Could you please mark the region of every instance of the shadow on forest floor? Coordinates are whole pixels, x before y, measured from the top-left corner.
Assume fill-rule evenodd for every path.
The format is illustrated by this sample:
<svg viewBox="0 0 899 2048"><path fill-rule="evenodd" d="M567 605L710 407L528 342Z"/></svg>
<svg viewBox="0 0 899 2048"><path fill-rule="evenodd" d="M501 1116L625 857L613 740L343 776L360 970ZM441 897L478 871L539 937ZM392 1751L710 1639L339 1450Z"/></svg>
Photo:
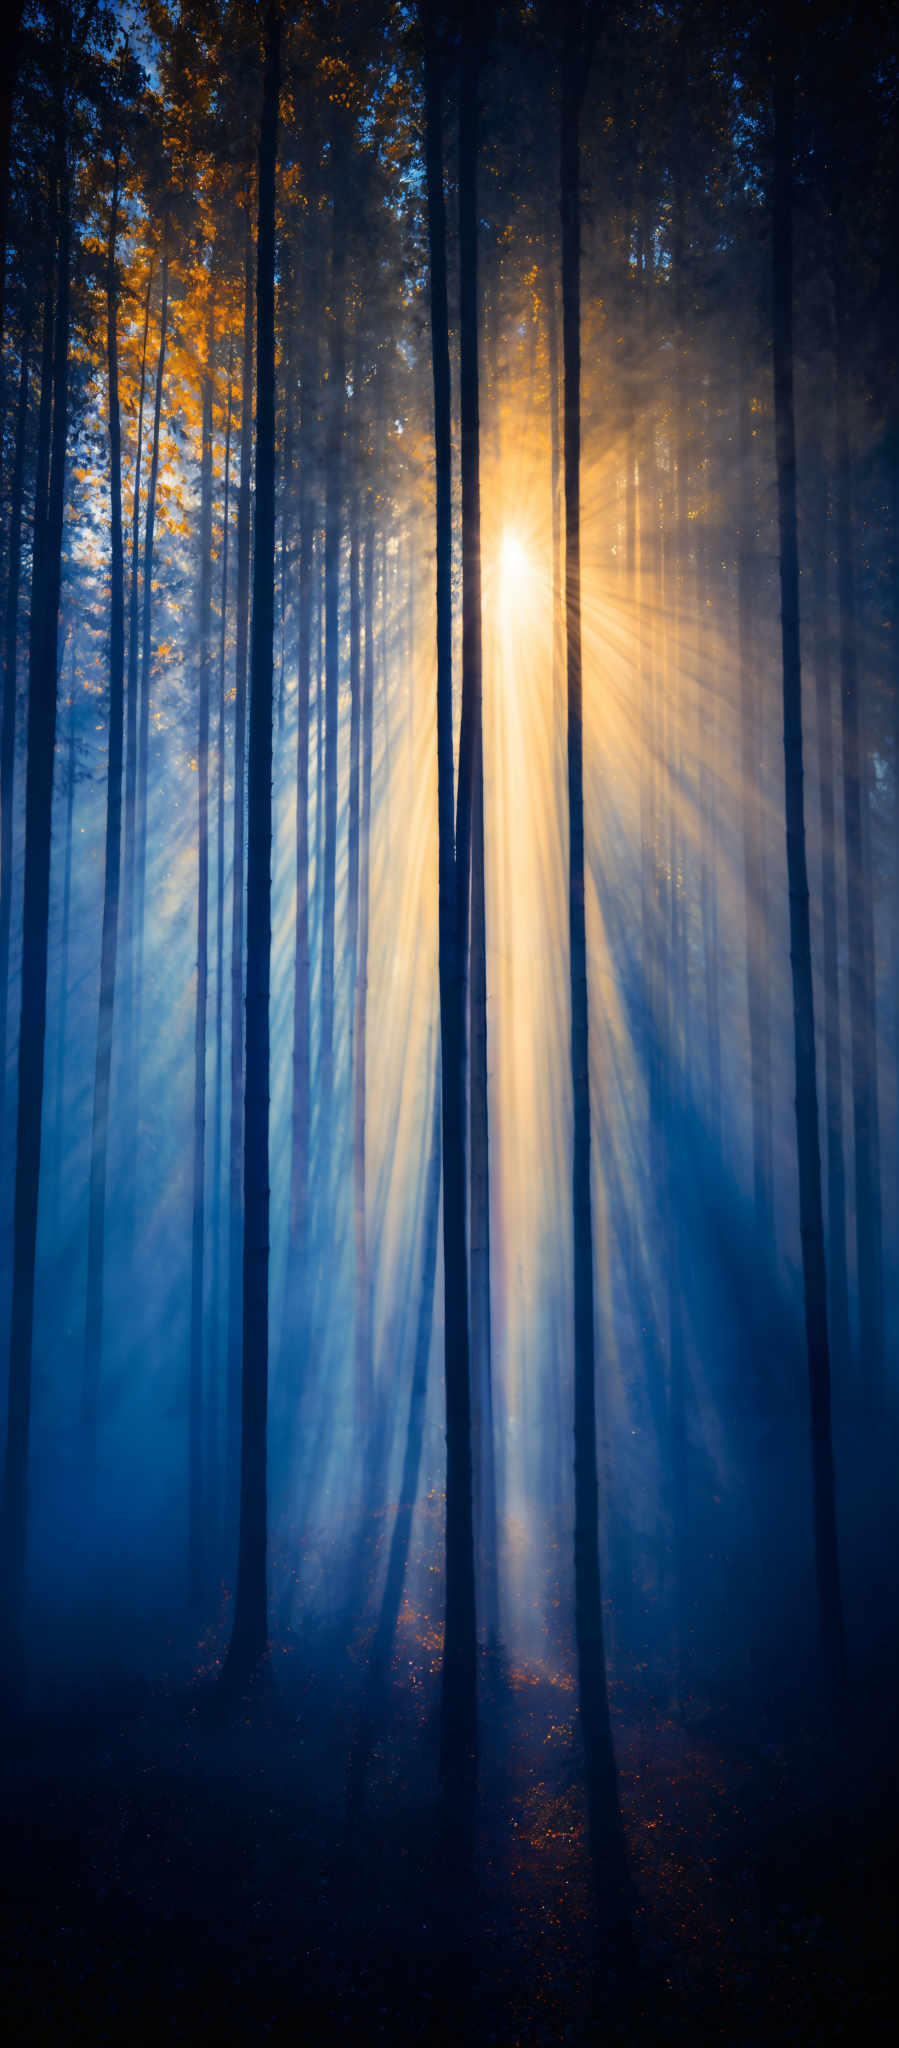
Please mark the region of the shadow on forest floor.
<svg viewBox="0 0 899 2048"><path fill-rule="evenodd" d="M623 1978L596 1949L569 1679L542 1669L495 1665L483 1674L480 1815L474 1882L465 1898L444 1883L435 1823L437 1661L439 1647L399 1629L387 1717L370 1747L365 1800L347 1828L347 1770L366 1669L363 1645L342 1654L323 1633L279 1646L278 1683L249 1719L227 1721L203 1711L203 1692L146 1688L65 1714L39 1715L7 1740L1 1852L8 1897L2 1941L7 2038L18 2042L307 2040L535 2043L600 2040L761 2042L885 2038L890 2025L896 1884L893 1788L873 1775L857 1791L837 1848L816 1791L813 1739L789 1766L784 1748L751 1740L726 1708L692 1702L676 1714L619 1687L613 1702L626 1833L638 1894L634 1971Z"/></svg>

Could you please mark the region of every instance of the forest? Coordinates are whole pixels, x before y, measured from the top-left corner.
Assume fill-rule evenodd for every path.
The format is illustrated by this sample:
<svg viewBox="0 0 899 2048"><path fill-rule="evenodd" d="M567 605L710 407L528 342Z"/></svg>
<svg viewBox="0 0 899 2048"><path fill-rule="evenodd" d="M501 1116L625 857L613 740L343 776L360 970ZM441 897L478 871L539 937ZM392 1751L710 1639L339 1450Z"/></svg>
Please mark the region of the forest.
<svg viewBox="0 0 899 2048"><path fill-rule="evenodd" d="M882 0L177 0L9 0L0 31L0 1330L8 1337L0 1537L2 2001L15 2042L338 2040L398 2044L885 2040L896 1996L899 1452L899 16Z"/></svg>

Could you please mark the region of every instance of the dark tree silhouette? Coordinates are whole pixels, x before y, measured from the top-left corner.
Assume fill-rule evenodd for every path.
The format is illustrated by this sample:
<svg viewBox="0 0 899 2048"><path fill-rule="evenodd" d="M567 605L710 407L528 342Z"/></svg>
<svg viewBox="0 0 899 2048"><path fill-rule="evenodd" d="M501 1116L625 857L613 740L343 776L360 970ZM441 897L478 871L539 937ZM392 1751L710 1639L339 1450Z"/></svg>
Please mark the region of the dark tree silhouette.
<svg viewBox="0 0 899 2048"><path fill-rule="evenodd" d="M471 1418L465 1202L464 955L461 939L468 888L468 858L460 853L454 834L451 545L452 541L450 379L443 148L443 57L431 9L423 8L425 87L425 152L427 193L436 492L437 701L439 876L439 966L442 1082L443 1216L446 1422L447 1447L445 1628L442 1674L441 1768L448 1805L464 1828L469 1804L463 1789L473 1782L476 1735L476 1658L471 1449Z"/></svg>
<svg viewBox="0 0 899 2048"><path fill-rule="evenodd" d="M121 153L120 136L115 137L107 255L107 349L111 564L110 569L109 715L106 836L99 1006L94 1083L88 1222L88 1248L83 1401L83 1412L94 1452L100 1405L106 1192L121 863L124 700L124 585L121 446L117 334L119 293L117 262Z"/></svg>
<svg viewBox="0 0 899 2048"><path fill-rule="evenodd" d="M18 1098L7 1438L0 1531L0 1556L3 1565L2 1666L9 1691L17 1694L23 1682L23 1628L27 1527L27 1483L30 1424L34 1301L46 1018L48 929L53 775L57 706L57 671L68 406L71 223L68 142L65 95L70 61L70 19L57 22L52 172L54 192L55 289L46 301L42 373L41 434L38 451L32 559L21 1014L18 1072Z"/></svg>
<svg viewBox="0 0 899 2048"><path fill-rule="evenodd" d="M614 1921L626 1912L627 1878L608 1702L600 1582L595 1370L593 1234L584 845L582 643L580 543L580 174L579 121L586 52L581 0L566 0L562 80L560 159L563 361L563 461L565 517L565 628L566 632L571 1073L573 1105L574 1362L575 1604L580 1715L584 1751L590 1845L603 1913Z"/></svg>
<svg viewBox="0 0 899 2048"><path fill-rule="evenodd" d="M267 1655L267 1434L269 1310L269 1173L272 755L275 517L274 389L275 385L275 179L280 71L281 11L277 4L268 5L265 29L265 72L259 144L257 270L257 388L253 589L249 718L246 1029L245 1058L243 1326L240 1530L233 1629L223 1675L226 1686L242 1691L260 1675Z"/></svg>
<svg viewBox="0 0 899 2048"><path fill-rule="evenodd" d="M842 1706L847 1678L837 1538L831 1420L831 1386L823 1225L809 901L805 840L793 348L793 130L796 50L795 27L788 9L779 18L775 38L774 122L774 162L772 208L774 385L781 595L786 830L794 1032L796 1128L810 1415L815 1547L823 1665L835 1707Z"/></svg>

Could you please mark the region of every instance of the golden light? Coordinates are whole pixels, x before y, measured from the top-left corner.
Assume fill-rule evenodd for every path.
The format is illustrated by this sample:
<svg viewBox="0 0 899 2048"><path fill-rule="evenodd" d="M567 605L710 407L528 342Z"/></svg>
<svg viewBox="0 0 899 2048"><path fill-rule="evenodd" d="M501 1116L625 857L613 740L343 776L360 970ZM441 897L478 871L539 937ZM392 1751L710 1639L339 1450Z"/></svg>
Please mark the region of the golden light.
<svg viewBox="0 0 899 2048"><path fill-rule="evenodd" d="M499 554L499 581L500 609L503 614L514 613L519 610L528 592L533 573L527 550L519 534L513 528L506 528L502 535Z"/></svg>

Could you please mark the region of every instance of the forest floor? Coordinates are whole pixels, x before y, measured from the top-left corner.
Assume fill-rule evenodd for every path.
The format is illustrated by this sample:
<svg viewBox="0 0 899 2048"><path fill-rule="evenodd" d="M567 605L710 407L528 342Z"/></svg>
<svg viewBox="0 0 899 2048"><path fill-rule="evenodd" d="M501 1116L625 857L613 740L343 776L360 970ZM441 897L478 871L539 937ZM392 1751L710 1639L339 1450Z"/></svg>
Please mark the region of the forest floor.
<svg viewBox="0 0 899 2048"><path fill-rule="evenodd" d="M40 1711L6 1734L0 1841L6 1905L1 1936L6 2039L16 2042L303 2041L540 2044L610 2040L741 2044L892 2039L897 1893L895 1786L871 1758L835 1825L820 1793L813 1737L761 1742L730 1708L707 1698L680 1705L612 1688L623 1814L636 1895L633 1960L627 1965L596 1940L575 1739L575 1697L570 1677L535 1667L484 1670L478 1841L471 1886L445 1883L435 1811L438 1646L404 1617L397 1636L389 1702L368 1756L364 1808L347 1813L347 1760L357 1735L364 1643L347 1652L325 1633L280 1645L277 1685L244 1717L217 1713L207 1676L193 1685L108 1687L103 1699Z"/></svg>

